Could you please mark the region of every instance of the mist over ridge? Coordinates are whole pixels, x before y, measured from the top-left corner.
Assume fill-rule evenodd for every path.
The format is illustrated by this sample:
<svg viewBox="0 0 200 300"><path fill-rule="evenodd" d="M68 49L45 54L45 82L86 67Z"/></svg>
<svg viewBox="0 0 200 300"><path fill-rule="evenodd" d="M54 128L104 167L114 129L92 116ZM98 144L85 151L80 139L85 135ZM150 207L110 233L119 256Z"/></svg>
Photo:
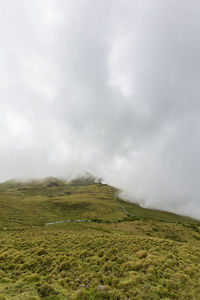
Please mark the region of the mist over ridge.
<svg viewBox="0 0 200 300"><path fill-rule="evenodd" d="M171 211L200 219L200 187L199 183L200 171L199 153L200 149L200 103L199 99L200 57L200 20L199 15L200 3L196 0L187 1L179 0L162 2L158 0L92 1L87 0L69 1L46 0L29 3L24 0L14 1L0 2L1 43L0 102L0 182L13 178L40 178L48 176L63 177L76 176L86 171L103 178L106 183L116 186L123 190L122 197L140 203L144 206Z"/></svg>

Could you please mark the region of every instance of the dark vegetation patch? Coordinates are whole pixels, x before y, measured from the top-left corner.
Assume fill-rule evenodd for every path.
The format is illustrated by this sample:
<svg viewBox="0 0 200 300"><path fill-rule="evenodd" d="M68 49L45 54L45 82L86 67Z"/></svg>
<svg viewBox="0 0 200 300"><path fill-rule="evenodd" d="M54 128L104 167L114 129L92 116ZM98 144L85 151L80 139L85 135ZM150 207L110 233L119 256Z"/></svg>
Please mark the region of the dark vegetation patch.
<svg viewBox="0 0 200 300"><path fill-rule="evenodd" d="M195 239L200 241L200 236L193 235L193 239L194 237Z"/></svg>
<svg viewBox="0 0 200 300"><path fill-rule="evenodd" d="M54 202L53 205L54 205L61 208L63 210L69 210L84 209L86 210L91 209L92 205L93 207L92 203L88 202L77 202L73 203L61 202Z"/></svg>

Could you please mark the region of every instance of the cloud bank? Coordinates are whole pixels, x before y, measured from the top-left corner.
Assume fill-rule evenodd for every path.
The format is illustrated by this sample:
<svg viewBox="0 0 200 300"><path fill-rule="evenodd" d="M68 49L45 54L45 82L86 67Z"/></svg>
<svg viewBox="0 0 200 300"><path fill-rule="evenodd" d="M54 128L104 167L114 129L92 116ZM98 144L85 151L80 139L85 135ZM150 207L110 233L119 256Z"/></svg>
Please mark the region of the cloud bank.
<svg viewBox="0 0 200 300"><path fill-rule="evenodd" d="M34 177L75 175L86 170L104 178L106 182L122 188L124 197L132 201L139 201L142 205L171 211L192 216L200 219L200 162L199 157L200 145L200 3L196 0L170 0L166 1L154 0L104 0L100 1L82 0L73 1L55 0L15 1L0 1L0 40L1 44L0 59L0 181L16 177Z"/></svg>

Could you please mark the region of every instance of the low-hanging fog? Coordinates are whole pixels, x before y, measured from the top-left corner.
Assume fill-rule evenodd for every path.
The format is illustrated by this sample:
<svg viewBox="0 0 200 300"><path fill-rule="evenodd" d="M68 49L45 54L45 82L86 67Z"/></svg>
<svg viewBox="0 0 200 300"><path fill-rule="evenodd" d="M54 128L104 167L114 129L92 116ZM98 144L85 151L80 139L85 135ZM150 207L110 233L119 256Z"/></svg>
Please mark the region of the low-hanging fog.
<svg viewBox="0 0 200 300"><path fill-rule="evenodd" d="M0 0L0 181L16 177L72 176L87 171L104 178L105 182L123 188L123 196L132 201L139 201L142 205L171 211L192 216L200 219L200 32L200 2L196 0L100 0L36 0L32 1L18 0Z"/></svg>

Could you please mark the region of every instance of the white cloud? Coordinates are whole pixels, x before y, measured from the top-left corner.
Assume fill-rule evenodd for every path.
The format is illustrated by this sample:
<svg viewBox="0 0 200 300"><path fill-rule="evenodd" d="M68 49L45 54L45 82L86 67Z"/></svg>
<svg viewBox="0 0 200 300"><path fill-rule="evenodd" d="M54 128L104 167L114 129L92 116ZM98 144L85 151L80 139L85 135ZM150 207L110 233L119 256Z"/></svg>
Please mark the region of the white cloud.
<svg viewBox="0 0 200 300"><path fill-rule="evenodd" d="M66 176L87 170L122 188L125 196L132 200L142 201L143 205L166 209L200 218L198 212L200 208L198 179L200 174L199 158L200 144L199 122L200 104L199 100L200 54L199 32L200 34L199 2L195 0L190 1L170 0L165 2L158 0L93 1L89 0L67 1L46 0L33 2L8 0L0 2L0 65L0 146L1 180L23 176Z"/></svg>

